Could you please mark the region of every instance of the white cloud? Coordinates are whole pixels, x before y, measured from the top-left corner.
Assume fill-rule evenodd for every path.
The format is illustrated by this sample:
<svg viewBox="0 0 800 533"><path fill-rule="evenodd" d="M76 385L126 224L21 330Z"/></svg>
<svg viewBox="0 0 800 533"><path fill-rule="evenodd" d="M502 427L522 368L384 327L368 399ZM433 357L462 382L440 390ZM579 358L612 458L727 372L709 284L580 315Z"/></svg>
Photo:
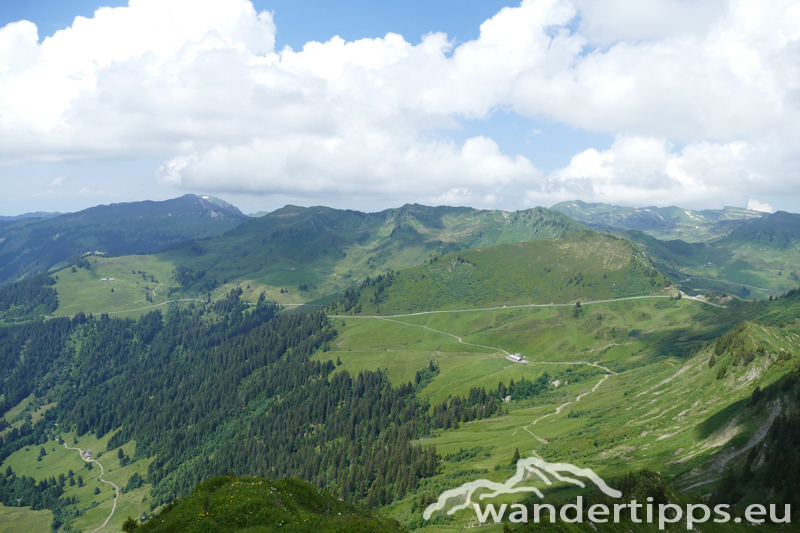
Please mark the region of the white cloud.
<svg viewBox="0 0 800 533"><path fill-rule="evenodd" d="M638 0L634 2L627 0L575 0L581 14L579 29L592 43L603 47L612 45L622 41L630 42L664 40L677 36L701 36L728 14L728 3L724 0Z"/></svg>
<svg viewBox="0 0 800 533"><path fill-rule="evenodd" d="M294 192L313 194L355 194L388 197L435 197L443 190L465 190L475 188L485 191L501 186L524 182L537 178L540 174L530 161L520 156L510 157L502 154L494 141L484 137L469 138L461 147L446 141L421 143L410 138L400 139L370 131L350 131L345 137L332 139L300 137L268 142L259 140L251 144L233 147L218 146L202 153L175 158L162 165L158 172L166 181L199 189L211 189L222 186L228 190L286 194ZM222 184L219 176L228 176Z"/></svg>
<svg viewBox="0 0 800 533"><path fill-rule="evenodd" d="M165 161L158 172L164 181L187 189L303 195L358 195L402 201L409 198L517 206L525 200L567 197L632 203L727 202L725 195L745 199L758 194L800 194L796 172L800 142L800 9L796 1L684 0L524 0L518 7L506 8L480 26L480 38L455 46L445 34L431 33L415 46L396 34L350 42L337 37L323 43L310 42L301 50L274 50L276 27L269 12L257 13L248 0L132 0L129 8L103 8L39 43L36 26L24 21L0 27L0 163L156 155ZM567 166L545 177L528 158L502 152L495 141L482 135L455 144L445 134L464 120L483 118L501 110L615 136L610 150L589 149L575 155Z"/></svg>
<svg viewBox="0 0 800 533"><path fill-rule="evenodd" d="M770 192L776 187L768 185L770 174L776 166L763 160L777 159L766 147L760 150L740 141L721 143L701 142L689 144L678 150L669 141L648 137L619 135L608 150L588 149L574 156L569 165L550 174L535 187L527 190L527 203L550 203L577 198L593 201L624 203L630 205L646 205L717 206L742 204L745 191L759 190Z"/></svg>
<svg viewBox="0 0 800 533"><path fill-rule="evenodd" d="M747 209L761 212L772 213L776 211L772 206L767 203L763 203L757 200L753 199L749 199L747 205Z"/></svg>

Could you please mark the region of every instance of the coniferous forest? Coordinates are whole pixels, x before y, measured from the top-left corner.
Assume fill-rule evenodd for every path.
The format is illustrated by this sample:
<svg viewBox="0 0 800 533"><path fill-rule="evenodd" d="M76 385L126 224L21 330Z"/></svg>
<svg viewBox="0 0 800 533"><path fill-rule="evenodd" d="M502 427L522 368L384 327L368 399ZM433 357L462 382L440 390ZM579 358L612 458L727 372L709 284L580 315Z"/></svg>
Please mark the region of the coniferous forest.
<svg viewBox="0 0 800 533"><path fill-rule="evenodd" d="M165 317L156 310L136 320L83 315L0 328L0 364L5 379L1 384L5 410L31 394L57 404L33 426L29 421L0 438L0 461L24 446L39 446L73 429L80 435L90 432L99 437L112 433L109 450L133 439L137 443L133 458L154 457L145 480L152 484L152 508L189 493L198 482L214 475L295 476L334 490L346 500L371 506L390 503L415 488L419 479L434 475L440 467L436 449L411 444L434 428L458 427L458 423L489 416L501 409L498 393L475 389L466 398L456 397L432 407L416 393L438 369L432 362L413 382L393 387L381 372L363 372L355 376L338 369L332 361L311 360L312 354L323 349L337 333L324 314L288 314L263 299L249 307L240 298L240 291L232 290L226 298L205 306L172 309ZM22 504L64 512L70 502L59 501L58 480L36 486L7 471L8 482L0 483L1 500L22 498Z"/></svg>

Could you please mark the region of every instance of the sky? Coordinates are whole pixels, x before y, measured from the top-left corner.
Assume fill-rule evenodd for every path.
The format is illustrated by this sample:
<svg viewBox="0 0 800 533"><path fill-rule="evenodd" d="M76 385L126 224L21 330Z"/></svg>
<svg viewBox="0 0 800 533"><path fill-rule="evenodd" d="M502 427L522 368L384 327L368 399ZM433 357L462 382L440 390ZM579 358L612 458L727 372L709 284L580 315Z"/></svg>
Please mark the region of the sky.
<svg viewBox="0 0 800 533"><path fill-rule="evenodd" d="M485 0L453 0L390 2L295 0L26 0L0 0L0 216L35 211L73 211L99 204L172 198L188 193L217 195L248 212L273 210L286 204L317 205L372 211L413 203L514 210L572 200L639 206L674 205L701 210L732 205L766 211L800 209L800 0L525 0L520 3Z"/></svg>

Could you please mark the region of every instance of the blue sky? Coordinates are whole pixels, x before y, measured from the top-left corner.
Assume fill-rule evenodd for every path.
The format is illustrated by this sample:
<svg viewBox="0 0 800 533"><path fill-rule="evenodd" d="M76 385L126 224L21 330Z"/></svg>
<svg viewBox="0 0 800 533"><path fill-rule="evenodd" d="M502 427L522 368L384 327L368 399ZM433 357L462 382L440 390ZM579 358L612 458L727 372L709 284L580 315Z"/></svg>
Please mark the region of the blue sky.
<svg viewBox="0 0 800 533"><path fill-rule="evenodd" d="M736 205L768 210L800 210L796 121L800 112L794 93L798 36L795 1L763 7L757 16L726 0L643 0L634 4L615 0L527 0L521 3L457 0L430 3L212 0L141 0L130 7L126 2L0 1L0 184L0 215L39 210L70 211L102 203L172 197L189 192L219 195L247 211L270 210L289 203L376 210L411 202L516 209L574 199L634 205L680 205L699 209Z"/></svg>
<svg viewBox="0 0 800 533"><path fill-rule="evenodd" d="M412 42L418 42L421 36L432 31L442 31L454 38L464 41L477 38L480 23L492 16L510 3L496 0L442 0L430 3L410 2L332 1L286 0L268 1L260 0L253 3L257 10L273 11L279 28L277 47L287 45L299 50L308 41L325 41L337 34L347 40L354 40L365 37L381 37L389 32L400 33ZM98 6L123 7L128 5L127 0L108 0L100 2L90 0L55 2L51 0L1 0L0 25L25 19L34 22L39 28L41 37L50 36L58 30L70 26L76 16L91 18Z"/></svg>

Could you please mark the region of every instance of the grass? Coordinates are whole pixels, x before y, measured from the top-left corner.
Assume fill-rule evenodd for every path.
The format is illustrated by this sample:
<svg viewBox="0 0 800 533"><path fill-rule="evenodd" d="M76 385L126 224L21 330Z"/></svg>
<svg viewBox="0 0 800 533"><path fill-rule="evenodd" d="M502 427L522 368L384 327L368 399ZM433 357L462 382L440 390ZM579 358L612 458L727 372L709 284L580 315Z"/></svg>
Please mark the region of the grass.
<svg viewBox="0 0 800 533"><path fill-rule="evenodd" d="M481 386L494 389L500 380L538 377L543 371L534 365L523 366L508 360L498 349L521 353L531 361L554 362L586 362L603 361L626 365L640 364L648 353L674 353L688 357L692 349L671 346L675 338L701 331L704 319L724 311L695 301L651 298L584 305L580 318L572 318L572 307L538 307L455 313L435 313L387 320L365 317L349 317L332 319L340 333L330 352L319 353L317 357L324 360L339 357L343 364L342 368L356 374L362 370L385 370L396 384L412 380L415 372L425 367L430 360L437 361L444 372L425 390L443 390L438 396L468 393L470 387ZM481 348L460 343L456 338L419 327L424 326L462 337L464 341L496 348ZM550 375L565 368L548 366Z"/></svg>
<svg viewBox="0 0 800 533"><path fill-rule="evenodd" d="M800 254L796 246L780 247L763 239L749 238L740 234L700 243L687 243L680 241L660 241L639 232L625 232L626 236L632 239L652 257L661 270L665 273L685 292L692 294L703 294L709 292L732 294L745 299L769 299L799 286L800 282L795 276L800 267Z"/></svg>
<svg viewBox="0 0 800 533"><path fill-rule="evenodd" d="M30 416L30 421L32 425L39 421L46 411L56 405L56 403L43 404L43 401L35 398L33 394L18 403L17 405L11 408L3 415L5 420L8 424L8 427L0 432L0 436L4 436L9 431L13 428L19 429L24 423L26 419Z"/></svg>
<svg viewBox="0 0 800 533"><path fill-rule="evenodd" d="M219 237L195 242L154 255L133 255L111 258L89 257L90 270L80 269L74 273L68 268L56 272L60 306L55 315L72 315L79 311L95 313L108 312L136 316L142 312L139 308L165 302L173 291L175 297L218 298L237 286L244 290L243 298L255 301L263 291L268 299L284 304L310 303L323 304L369 276L418 265L446 251L536 239L558 238L578 232L583 227L559 213L540 208L513 213L442 207L406 206L400 209L368 214L317 207L308 209L288 207L251 221ZM139 271L152 275L163 284L151 303L144 301L146 292ZM196 279L182 288L173 278L173 270L180 265L188 269ZM99 280L111 277L120 280L108 283Z"/></svg>
<svg viewBox="0 0 800 533"><path fill-rule="evenodd" d="M47 510L37 511L33 511L28 507L6 507L0 503L0 531L7 533L29 533L33 531L40 532L49 531L53 518L52 512Z"/></svg>
<svg viewBox="0 0 800 533"><path fill-rule="evenodd" d="M713 334L728 315L747 316L740 308L722 309L695 301L655 297L584 304L576 317L573 306L504 308L485 311L432 313L386 319L350 316L331 319L340 333L328 352L319 352L315 358L341 360L341 368L354 373L365 369L384 370L395 384L414 380L414 374L434 359L441 371L420 393L435 404L455 395L466 395L472 387L496 388L499 381L535 379L544 373L568 382L533 399L505 404L506 413L460 425L457 430L437 431L418 442L435 446L440 455L479 450L462 461L446 461L442 474L423 482L414 497L389 508L391 513L408 524L415 520L408 510L412 500L422 492L440 492L481 476L500 481L510 476L505 467L517 447L524 458L535 453L551 461L563 461L595 469L605 479L643 468L656 470L685 487L714 477L711 459L717 452L737 446L769 421L769 412L749 412L748 398L756 385L766 388L792 369L795 361L774 358L782 349L794 354L798 328L795 324L773 325L752 323L742 333L767 354L747 366L734 366L731 355L719 356L717 364L731 367L725 379L717 379L717 368L708 368L711 347L702 348L697 338ZM15 472L39 478L73 470L84 476L86 487L68 489L86 512L70 525L85 529L97 527L109 514L112 501L110 487L98 485L95 468L90 476L76 453L48 443L44 460L37 461L38 445L13 453L0 468L11 465ZM123 486L134 472L145 473L149 461L140 461L120 469L115 450L105 451L110 434L99 440L87 434L79 440L79 448L93 448L108 472L105 478ZM125 517L141 515L147 487L121 496L109 531L119 527ZM17 421L46 407L31 397L5 415ZM760 315L778 317L792 309L789 299L760 307ZM521 352L530 362L525 366L508 361L500 350ZM606 372L582 363L599 362L618 373L602 379ZM134 442L123 445L124 454L133 455ZM71 446L74 434L63 435ZM101 495L93 495L95 485L101 487ZM445 531L441 523L429 531ZM462 516L454 523L463 527Z"/></svg>
<svg viewBox="0 0 800 533"><path fill-rule="evenodd" d="M54 287L58 294L59 306L54 315L59 316L70 316L80 311L97 314L106 313L136 316L148 310L129 311L164 303L179 296L168 297L169 289L177 287L177 283L172 279L173 265L156 255L143 255L108 258L98 257L89 258L90 269L79 268L74 272L67 268L57 273L57 282ZM103 280L113 277L113 281ZM152 300L148 301L148 295Z"/></svg>
<svg viewBox="0 0 800 533"><path fill-rule="evenodd" d="M7 423L12 424L16 422L21 420L23 413L27 412L32 401L35 396L31 395L24 399L15 406L8 410L4 415L4 417Z"/></svg>
<svg viewBox="0 0 800 533"><path fill-rule="evenodd" d="M736 450L747 444L748 436L767 428L773 407L759 408L748 405L755 386L765 389L796 368L799 354L794 349L800 328L792 323L773 324L749 323L743 333L752 347L762 346L766 353L747 365L735 365L731 355L717 356L717 364L730 367L725 379L717 379L718 366L708 368L712 347L702 345L736 321L756 314L778 320L793 307L789 300L767 304L742 304L726 310L687 299L646 298L583 305L577 318L570 307L527 307L468 312L432 313L382 319L350 316L332 319L341 334L328 352L318 354L319 359L339 358L347 371L384 369L395 384L407 381L434 359L441 371L421 393L435 403L454 395L466 395L471 387L496 388L499 381L534 379L546 371L550 377L569 369L577 379L531 400L504 404L508 411L490 419L461 424L457 430L438 430L418 442L435 447L441 456L478 449L474 456L458 462L445 462L442 474L422 482L415 494L389 508L392 515L406 525L424 525L422 531L444 531L465 526L472 515L461 512L452 524L420 524L418 516L408 510L424 491L436 494L477 478L504 480L511 474L497 465L508 465L515 448L525 457L537 454L549 461L561 461L592 468L606 480L634 471L651 468L685 489L715 477L719 468L712 459L723 450ZM599 362L618 373L605 379L596 391L588 394L600 381L604 372L586 365L548 364L550 362ZM521 352L530 362L524 367L498 355L498 349ZM463 345L454 337L421 326L450 334L489 348ZM697 489L711 491L712 484Z"/></svg>
<svg viewBox="0 0 800 533"><path fill-rule="evenodd" d="M485 451L476 458L446 465L443 473L428 484L427 488L438 492L478 478L504 480L511 475L506 470L495 471L496 465L507 465L515 448L525 457L536 454L552 462L566 462L591 468L606 480L645 468L656 471L685 487L712 477L714 473L710 459L715 453L747 441L747 436L769 422L769 413L746 406L756 382L764 386L774 382L792 368L791 364L775 363L749 382L744 380L749 370L741 369L720 384L708 364L708 354L700 354L687 361L664 360L608 378L600 389L575 403L575 396L589 389L592 382L581 383L571 388L562 389L532 406L511 406L508 414L492 419L463 424L459 429L438 433L419 442L435 446L440 455L478 448ZM532 424L544 414L555 411L555 406L568 401L574 402L560 413ZM458 523L462 528L472 515L464 511ZM433 527L425 531L438 531Z"/></svg>
<svg viewBox="0 0 800 533"><path fill-rule="evenodd" d="M9 465L18 476L26 475L37 480L52 477L57 477L61 474L67 475L71 469L75 476L80 475L84 481L84 487L65 485L64 497L74 497L78 499L77 507L85 513L68 523L75 529L94 529L101 525L110 514L114 498L114 491L111 486L99 481L100 469L96 465L90 470L77 451L68 449L52 440L43 445L47 454L38 462L40 445L30 446L19 450L10 455L1 465L4 471ZM152 458L135 461L122 468L117 457L118 448L106 450L111 434L107 435L100 439L88 434L78 438L78 443L74 445L75 433L66 433L61 436L69 447L77 447L83 450L93 449L93 457L103 465L105 472L103 479L113 482L122 489L135 472L144 477ZM147 500L150 485L145 485L140 488L120 495L114 515L106 527L99 531L118 531L122 523L128 515L140 517L146 508L143 502ZM122 446L123 452L133 457L135 442L129 442ZM100 493L95 496L94 489L99 488Z"/></svg>
<svg viewBox="0 0 800 533"><path fill-rule="evenodd" d="M397 532L402 531L396 524L341 501L332 495L321 491L309 483L295 479L272 480L263 478L240 478L227 476L209 479L199 484L192 494L173 505L168 506L164 511L140 527L141 532L188 532L279 531L298 532L317 531L321 533L330 532Z"/></svg>
<svg viewBox="0 0 800 533"><path fill-rule="evenodd" d="M392 278L391 283L380 283L362 290L359 300L364 314L400 314L434 310L449 310L535 303L539 304L611 299L630 296L653 294L663 288L665 280L639 251L628 241L592 232L584 232L562 239L550 240L546 239L477 249L450 254L400 273Z"/></svg>

